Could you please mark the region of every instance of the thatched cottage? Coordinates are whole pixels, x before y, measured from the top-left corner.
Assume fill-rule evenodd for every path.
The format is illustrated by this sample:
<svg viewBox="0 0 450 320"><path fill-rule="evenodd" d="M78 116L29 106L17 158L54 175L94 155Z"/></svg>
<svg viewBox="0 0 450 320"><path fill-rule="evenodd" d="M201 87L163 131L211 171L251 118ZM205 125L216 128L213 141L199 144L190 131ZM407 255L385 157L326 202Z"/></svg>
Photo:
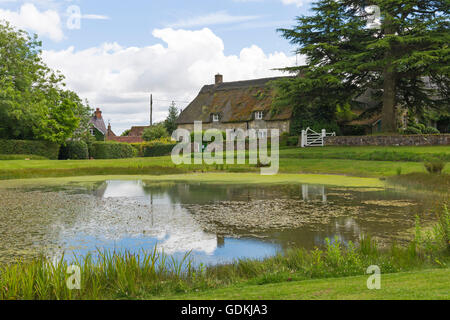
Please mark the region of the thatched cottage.
<svg viewBox="0 0 450 320"><path fill-rule="evenodd" d="M269 83L280 78L268 78L245 81L227 82L223 82L223 76L219 74L215 76L215 84L211 85L205 85L201 90L197 97L182 111L177 121L178 128L186 129L192 132L194 129L194 121L203 121L203 130L214 129L218 129L224 131L228 129L279 129L280 133L289 132L292 114L292 110L288 108L283 109L283 111L276 114L270 113L273 98L275 93Z"/></svg>

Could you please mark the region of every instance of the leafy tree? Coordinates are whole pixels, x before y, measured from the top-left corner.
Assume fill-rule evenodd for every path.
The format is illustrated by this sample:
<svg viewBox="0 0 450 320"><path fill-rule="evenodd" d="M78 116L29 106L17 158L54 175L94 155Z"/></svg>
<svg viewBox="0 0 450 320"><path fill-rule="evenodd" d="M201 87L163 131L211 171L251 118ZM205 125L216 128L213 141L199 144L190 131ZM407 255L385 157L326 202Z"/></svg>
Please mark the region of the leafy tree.
<svg viewBox="0 0 450 320"><path fill-rule="evenodd" d="M370 88L374 91L374 99L379 98L383 116L382 125L385 132L397 131L396 106L401 105L420 113L426 108L433 108L444 111L450 109L449 96L449 65L450 49L449 16L450 2L446 0L317 0L313 6L313 15L297 17L297 26L291 29L280 29L282 36L298 47L297 53L306 55L308 65L283 69L302 76L280 81L279 87L279 97L274 104L275 110L287 104L294 105L299 112L312 112L314 117L317 110L325 110L327 117L333 120L334 107L338 104L342 105L353 103L355 98ZM365 11L368 5L378 6L380 13L379 28L368 27L367 23L373 12Z"/></svg>
<svg viewBox="0 0 450 320"><path fill-rule="evenodd" d="M178 119L179 113L178 109L176 108L175 104L172 104L169 108L169 113L164 123L164 125L168 133L171 134L177 129L176 120Z"/></svg>
<svg viewBox="0 0 450 320"><path fill-rule="evenodd" d="M169 135L166 128L165 129L164 123L158 123L144 130L142 138L146 141L152 141L166 137L170 136Z"/></svg>
<svg viewBox="0 0 450 320"><path fill-rule="evenodd" d="M41 44L35 34L32 38L27 32L15 29L7 23L0 23L0 137L10 139L44 140L61 143L74 136L78 128L86 123L90 110L88 105L83 104L79 97L73 92L64 89L63 76L58 72L54 72L43 63L41 56Z"/></svg>
<svg viewBox="0 0 450 320"><path fill-rule="evenodd" d="M131 129L128 129L124 131L121 135L122 136L128 136L131 131Z"/></svg>

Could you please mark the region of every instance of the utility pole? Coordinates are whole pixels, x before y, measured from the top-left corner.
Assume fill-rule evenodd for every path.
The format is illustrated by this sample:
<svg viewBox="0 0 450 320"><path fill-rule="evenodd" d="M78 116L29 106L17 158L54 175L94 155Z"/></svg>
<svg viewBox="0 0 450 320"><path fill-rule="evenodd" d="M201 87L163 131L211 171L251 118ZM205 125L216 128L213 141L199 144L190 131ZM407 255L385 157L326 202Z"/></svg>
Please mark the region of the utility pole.
<svg viewBox="0 0 450 320"><path fill-rule="evenodd" d="M153 106L153 98L151 93L150 98L150 126L154 125L153 124L152 118Z"/></svg>

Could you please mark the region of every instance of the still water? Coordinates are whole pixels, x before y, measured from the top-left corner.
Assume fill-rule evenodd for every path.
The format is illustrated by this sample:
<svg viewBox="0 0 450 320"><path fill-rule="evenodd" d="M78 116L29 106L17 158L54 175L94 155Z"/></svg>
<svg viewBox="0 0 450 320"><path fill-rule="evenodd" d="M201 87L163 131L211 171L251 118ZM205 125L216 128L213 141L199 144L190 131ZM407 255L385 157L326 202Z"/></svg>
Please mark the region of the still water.
<svg viewBox="0 0 450 320"><path fill-rule="evenodd" d="M156 245L167 254L179 257L190 251L196 263L212 264L225 263L240 258L262 258L291 247L313 248L324 244L326 238L337 238L345 242L358 240L361 234L369 234L387 242L397 239L404 239L414 225L415 215L420 214L425 221L432 219L433 198L415 196L399 191L383 189L334 188L317 185L288 185L266 186L222 185L183 183L152 183L141 181L105 181L87 185L71 184L61 187L43 187L8 189L0 189L0 262L12 261L18 258L31 258L43 253L50 257L60 257L64 252L66 259L104 249L135 252L142 250L152 250Z"/></svg>

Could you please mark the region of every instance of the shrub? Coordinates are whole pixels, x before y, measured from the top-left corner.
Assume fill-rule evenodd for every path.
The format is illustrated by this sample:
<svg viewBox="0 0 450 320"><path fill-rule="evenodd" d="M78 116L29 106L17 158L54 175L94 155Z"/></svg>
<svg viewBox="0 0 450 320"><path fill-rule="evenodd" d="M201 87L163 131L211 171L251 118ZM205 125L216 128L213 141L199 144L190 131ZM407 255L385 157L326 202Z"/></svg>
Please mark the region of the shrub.
<svg viewBox="0 0 450 320"><path fill-rule="evenodd" d="M36 155L56 160L58 158L60 145L54 143L45 141L16 140L0 140L0 153L5 155L9 154L14 155Z"/></svg>
<svg viewBox="0 0 450 320"><path fill-rule="evenodd" d="M0 160L40 160L48 160L48 158L42 156L32 155L4 155L0 154Z"/></svg>
<svg viewBox="0 0 450 320"><path fill-rule="evenodd" d="M163 124L158 124L153 126L152 126L144 130L142 137L145 141L151 141L159 139L164 137L168 137L169 134Z"/></svg>
<svg viewBox="0 0 450 320"><path fill-rule="evenodd" d="M223 141L226 141L226 133L227 132L216 129L211 129L210 132L215 132L221 134L222 134ZM200 132L191 132L191 141L194 142L195 133L196 134L200 134ZM204 137L206 131L202 131L201 133L203 142L206 142L205 138L204 140L205 135Z"/></svg>
<svg viewBox="0 0 450 320"><path fill-rule="evenodd" d="M411 127L407 127L403 132L403 134L409 135L410 134L422 134L421 130L419 128L410 126Z"/></svg>
<svg viewBox="0 0 450 320"><path fill-rule="evenodd" d="M170 155L173 149L176 144L172 143L168 144L157 143L153 143L155 144L148 144L144 146L143 151L143 156L146 157L155 157Z"/></svg>
<svg viewBox="0 0 450 320"><path fill-rule="evenodd" d="M69 159L76 160L81 160L88 159L89 155L88 149L88 145L83 141L69 141L64 145L62 145L60 150L59 157L60 160L65 160Z"/></svg>
<svg viewBox="0 0 450 320"><path fill-rule="evenodd" d="M135 157L136 153L135 149L129 144L125 143L111 142L93 142L89 150L90 157L97 159L111 159L130 158Z"/></svg>
<svg viewBox="0 0 450 320"><path fill-rule="evenodd" d="M437 129L433 127L428 127L422 132L425 134L440 134L440 131Z"/></svg>
<svg viewBox="0 0 450 320"><path fill-rule="evenodd" d="M297 146L299 142L299 136L290 136L289 138L288 136L287 142L287 146Z"/></svg>
<svg viewBox="0 0 450 320"><path fill-rule="evenodd" d="M428 172L434 174L441 174L444 169L447 163L441 160L431 160L424 163L425 167Z"/></svg>

